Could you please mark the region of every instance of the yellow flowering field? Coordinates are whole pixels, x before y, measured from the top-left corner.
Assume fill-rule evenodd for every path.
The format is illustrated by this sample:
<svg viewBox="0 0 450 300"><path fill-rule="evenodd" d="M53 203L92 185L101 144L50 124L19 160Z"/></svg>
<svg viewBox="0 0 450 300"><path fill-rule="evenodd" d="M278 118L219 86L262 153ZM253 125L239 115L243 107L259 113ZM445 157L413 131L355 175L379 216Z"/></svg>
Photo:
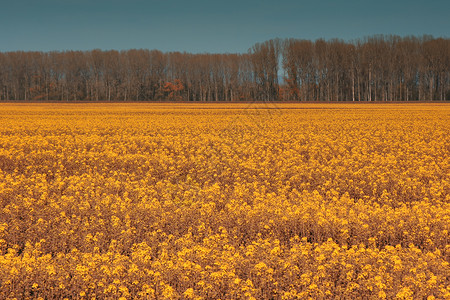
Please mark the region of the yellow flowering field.
<svg viewBox="0 0 450 300"><path fill-rule="evenodd" d="M450 104L277 104L53 104L0 104L0 299L278 299L450 299Z"/></svg>

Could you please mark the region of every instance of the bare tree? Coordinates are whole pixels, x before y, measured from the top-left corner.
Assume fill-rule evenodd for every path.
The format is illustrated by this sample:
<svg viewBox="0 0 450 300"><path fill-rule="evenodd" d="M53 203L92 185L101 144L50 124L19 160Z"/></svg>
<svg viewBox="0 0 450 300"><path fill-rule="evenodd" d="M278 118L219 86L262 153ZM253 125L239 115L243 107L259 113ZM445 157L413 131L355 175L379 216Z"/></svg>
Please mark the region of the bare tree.
<svg viewBox="0 0 450 300"><path fill-rule="evenodd" d="M0 100L109 100L139 101L176 99L191 101L291 100L308 101L377 101L450 100L450 40L428 36L416 37L406 37L377 35L350 42L335 39L327 41L320 39L315 41L291 39L281 40L275 39L255 44L246 54L196 54L176 52L165 53L155 50L100 51L28 52L21 51L0 53ZM283 81L279 81L280 74L284 74Z"/></svg>

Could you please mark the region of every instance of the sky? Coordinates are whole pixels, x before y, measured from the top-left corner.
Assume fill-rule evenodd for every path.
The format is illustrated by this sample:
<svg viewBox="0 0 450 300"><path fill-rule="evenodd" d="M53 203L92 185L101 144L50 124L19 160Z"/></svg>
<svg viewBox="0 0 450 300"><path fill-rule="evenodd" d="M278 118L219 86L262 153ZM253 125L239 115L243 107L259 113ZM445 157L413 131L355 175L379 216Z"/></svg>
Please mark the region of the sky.
<svg viewBox="0 0 450 300"><path fill-rule="evenodd" d="M0 0L0 52L15 51L53 51L102 49L100 50L157 49L165 52L174 51L197 53L246 53L253 44L275 38L293 38L313 40L338 38L349 41L377 34L413 35L420 36L425 34L446 38L450 38L450 0L351 0L347 1L329 0L274 0L131 0Z"/></svg>

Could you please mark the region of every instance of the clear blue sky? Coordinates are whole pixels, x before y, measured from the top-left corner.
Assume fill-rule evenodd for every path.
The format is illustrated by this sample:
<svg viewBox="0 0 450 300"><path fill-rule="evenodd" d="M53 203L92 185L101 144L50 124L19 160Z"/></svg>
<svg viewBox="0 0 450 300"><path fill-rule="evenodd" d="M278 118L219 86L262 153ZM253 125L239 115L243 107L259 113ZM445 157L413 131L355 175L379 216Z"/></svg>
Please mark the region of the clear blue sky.
<svg viewBox="0 0 450 300"><path fill-rule="evenodd" d="M119 50L141 48L200 53L206 52L223 53L246 52L255 43L278 37L283 38L289 37L314 40L320 38L338 38L349 40L375 34L419 35L430 34L436 37L450 37L450 0L352 0L348 1L328 0L277 0L273 1L263 0L73 0L0 0L0 51L33 50L41 51L66 50L114 49Z"/></svg>

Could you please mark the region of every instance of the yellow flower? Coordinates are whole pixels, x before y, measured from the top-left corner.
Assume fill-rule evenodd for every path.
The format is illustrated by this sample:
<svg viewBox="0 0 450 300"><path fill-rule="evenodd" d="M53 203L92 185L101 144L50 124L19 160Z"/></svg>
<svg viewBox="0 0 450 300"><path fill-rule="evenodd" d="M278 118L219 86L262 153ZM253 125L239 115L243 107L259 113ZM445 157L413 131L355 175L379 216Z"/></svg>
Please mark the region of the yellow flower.
<svg viewBox="0 0 450 300"><path fill-rule="evenodd" d="M332 297L335 290L362 299L372 292L375 297L411 299L417 289L437 299L449 298L446 281L449 264L444 258L449 252L447 225L450 215L446 169L450 104L380 105L279 103L282 115L264 119L264 109L247 108L247 104L162 104L41 104L19 105L7 103L0 105L0 200L4 202L0 213L8 217L0 223L0 265L5 288L15 296L14 283L28 280L29 284L20 293L51 298L52 283L61 290L71 288L77 297L118 298L186 298L207 299L219 295L229 298L280 297L285 299ZM53 76L29 78L29 89L37 89L43 81L51 97ZM114 82L100 90L117 90L128 97L133 88ZM383 84L374 86L374 93L382 95ZM227 93L240 94L233 87L233 77Z"/></svg>
<svg viewBox="0 0 450 300"><path fill-rule="evenodd" d="M396 295L397 298L402 299L412 299L413 292L407 287L403 287Z"/></svg>
<svg viewBox="0 0 450 300"><path fill-rule="evenodd" d="M189 298L189 299L194 297L194 292L193 288L189 288L184 292L184 296L187 298Z"/></svg>

